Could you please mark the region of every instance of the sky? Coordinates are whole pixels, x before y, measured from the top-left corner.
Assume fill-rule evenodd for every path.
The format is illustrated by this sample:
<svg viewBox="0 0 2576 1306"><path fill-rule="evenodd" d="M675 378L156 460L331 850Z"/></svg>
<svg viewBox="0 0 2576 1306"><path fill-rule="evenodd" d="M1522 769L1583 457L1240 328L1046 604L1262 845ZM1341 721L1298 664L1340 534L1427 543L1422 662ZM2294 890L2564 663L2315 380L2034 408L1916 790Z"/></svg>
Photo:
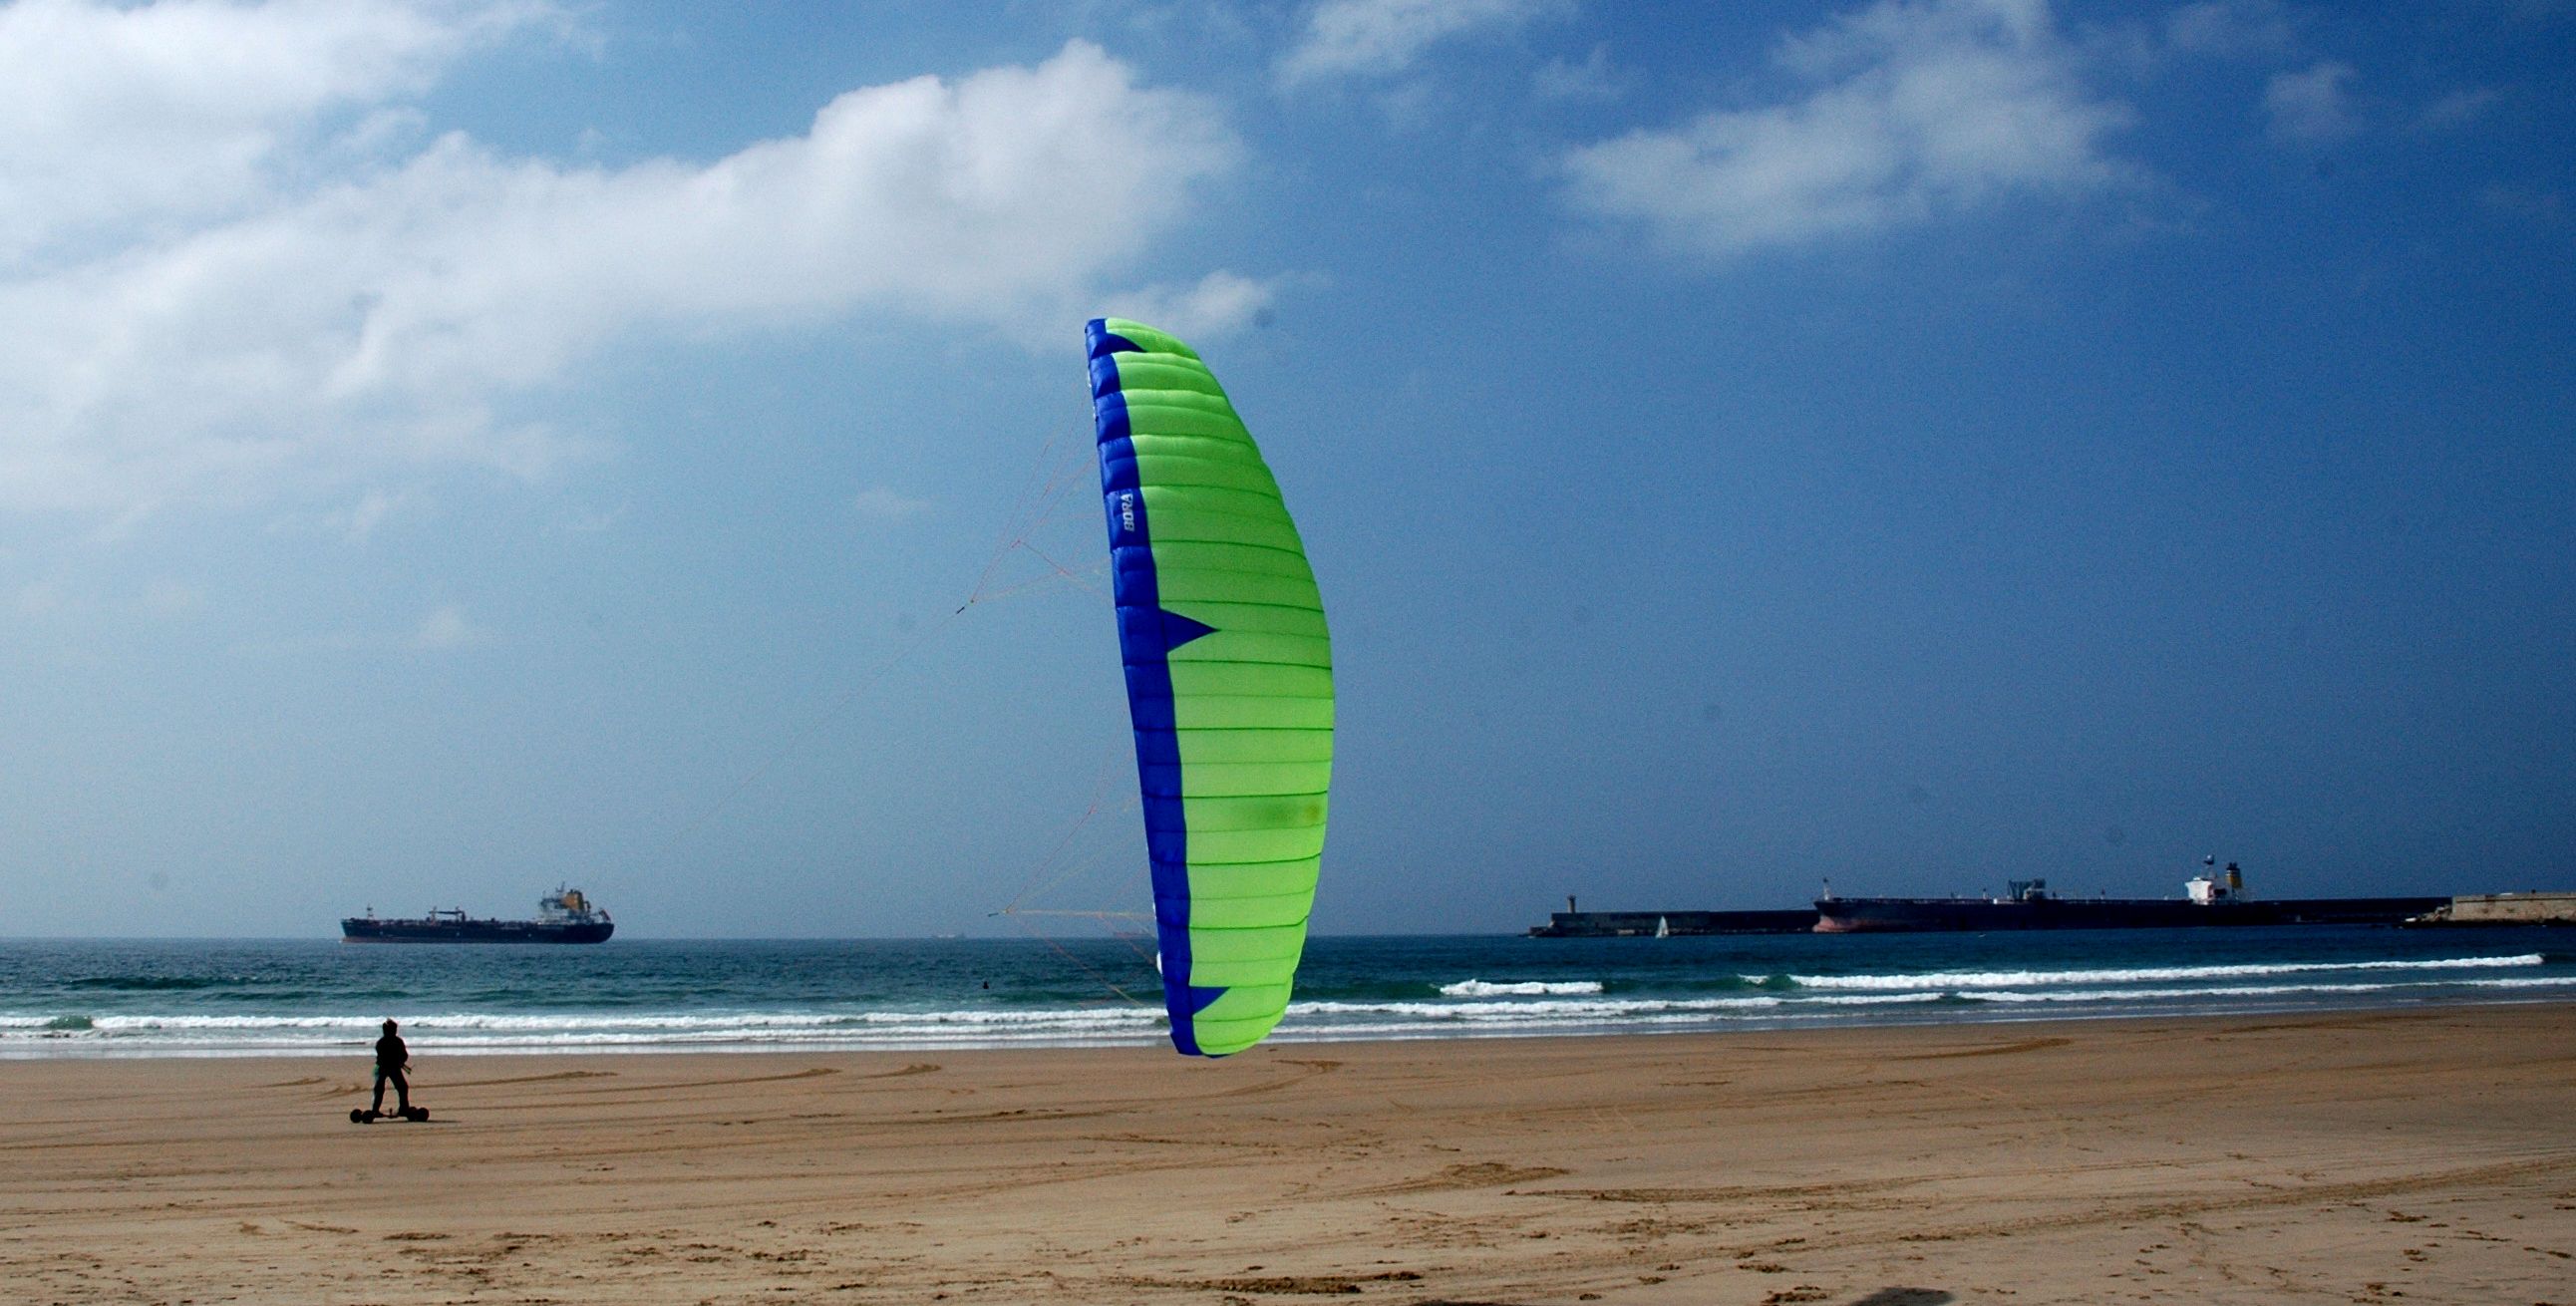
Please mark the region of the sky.
<svg viewBox="0 0 2576 1306"><path fill-rule="evenodd" d="M1093 458L1081 325L1104 312L1153 322L1195 343L1264 447L1304 535L1333 625L1339 714L1333 817L1313 928L1331 934L1522 930L1554 908L1787 908L1816 895L1980 892L2039 875L2066 893L2168 896L2211 854L2277 897L2576 888L2576 4L2540 0L1614 4L1604 0L1304 0L716 5L532 0L13 1L0 19L0 935L317 936L359 910L525 915L559 881L586 887L633 937L1080 933L1095 920L994 912L1139 912L1148 900Z"/></svg>

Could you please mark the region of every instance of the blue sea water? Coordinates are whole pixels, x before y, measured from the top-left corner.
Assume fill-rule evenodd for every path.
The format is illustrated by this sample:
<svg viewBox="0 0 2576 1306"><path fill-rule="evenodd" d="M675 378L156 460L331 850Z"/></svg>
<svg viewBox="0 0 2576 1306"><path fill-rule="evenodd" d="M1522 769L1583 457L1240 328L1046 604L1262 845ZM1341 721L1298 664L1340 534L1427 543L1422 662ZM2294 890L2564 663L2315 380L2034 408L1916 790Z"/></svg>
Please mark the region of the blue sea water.
<svg viewBox="0 0 2576 1306"><path fill-rule="evenodd" d="M1149 943L1094 940L617 941L593 947L343 945L336 941L0 941L0 1057L354 1053L392 1016L416 1050L449 1054L583 1051L923 1049L1159 1043L1165 1029ZM2576 933L2540 928L2458 931L2304 927L2265 929L1571 940L1465 936L1314 938L1294 1004L1274 1039L1302 1041L1491 1037L2250 1013L2576 1000Z"/></svg>

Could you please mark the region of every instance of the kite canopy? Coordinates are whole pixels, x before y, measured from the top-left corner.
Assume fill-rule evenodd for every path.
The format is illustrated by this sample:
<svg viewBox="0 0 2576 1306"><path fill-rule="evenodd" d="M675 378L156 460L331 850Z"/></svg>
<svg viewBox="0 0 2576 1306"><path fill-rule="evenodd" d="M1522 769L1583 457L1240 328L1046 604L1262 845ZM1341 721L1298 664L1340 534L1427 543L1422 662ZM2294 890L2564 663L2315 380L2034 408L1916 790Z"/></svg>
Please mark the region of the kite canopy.
<svg viewBox="0 0 2576 1306"><path fill-rule="evenodd" d="M1216 1056L1238 1051L1266 1036L1284 1013L1304 941L1325 830L1334 714L1329 639L1315 581L1275 480L1216 379L1189 346L1149 326L1110 317L1089 322L1087 336L1117 615L1137 753L1158 930L1159 958L1174 1044L1183 1053Z"/></svg>

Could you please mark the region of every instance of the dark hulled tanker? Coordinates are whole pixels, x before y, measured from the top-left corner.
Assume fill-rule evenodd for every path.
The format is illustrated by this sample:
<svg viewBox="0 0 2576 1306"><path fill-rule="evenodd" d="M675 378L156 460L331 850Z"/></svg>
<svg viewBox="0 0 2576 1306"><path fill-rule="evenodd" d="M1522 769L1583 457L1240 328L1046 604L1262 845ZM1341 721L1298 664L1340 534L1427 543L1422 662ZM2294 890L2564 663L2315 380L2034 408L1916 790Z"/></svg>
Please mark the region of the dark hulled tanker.
<svg viewBox="0 0 2576 1306"><path fill-rule="evenodd" d="M423 918L381 919L371 913L341 921L346 942L596 944L610 939L615 927L607 912L596 907L578 889L562 888L540 899L537 920L473 919L461 909L431 909Z"/></svg>
<svg viewBox="0 0 2576 1306"><path fill-rule="evenodd" d="M2450 901L2447 897L2413 897L2267 900L2246 898L2239 868L2230 862L2222 879L2207 873L2188 881L2183 899L2069 899L2048 892L2045 880L2015 881L2008 896L1965 898L1846 898L1829 895L1816 901L1815 932L1828 933L2170 928L2299 925L2395 925Z"/></svg>

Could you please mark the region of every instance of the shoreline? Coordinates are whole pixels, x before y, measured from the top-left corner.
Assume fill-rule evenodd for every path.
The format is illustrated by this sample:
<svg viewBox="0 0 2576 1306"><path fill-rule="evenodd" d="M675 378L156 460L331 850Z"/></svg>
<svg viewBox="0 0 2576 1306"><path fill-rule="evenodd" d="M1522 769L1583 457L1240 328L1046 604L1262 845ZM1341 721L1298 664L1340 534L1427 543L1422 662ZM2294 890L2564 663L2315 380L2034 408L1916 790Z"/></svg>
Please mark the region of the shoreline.
<svg viewBox="0 0 2576 1306"><path fill-rule="evenodd" d="M496 1302L903 1301L1291 1302L1321 1293L1388 1301L1864 1303L1903 1306L1974 1300L2576 1300L2576 1006L2561 1001L2373 1011L1268 1045L1215 1063L1142 1048L415 1055L415 1095L432 1121L354 1126L365 1056L39 1058L0 1063L0 1271L41 1300Z"/></svg>
<svg viewBox="0 0 2576 1306"><path fill-rule="evenodd" d="M1753 1016L1727 1026L1655 1030L1626 1025L1553 1029L1468 1029L1429 1033L1306 1035L1289 1028L1274 1032L1262 1047L1323 1050L1368 1046L1563 1040L1714 1038L1781 1034L1939 1029L2006 1029L2028 1025L2255 1020L2420 1014L2522 1007L2576 1007L2576 998L2537 996L2420 1000L2376 1006L2365 1002L2274 1006L2251 1004L2225 1012L2108 1010L2089 1014L2009 1009L1918 1017L1897 1009L1877 1019L1784 1016L1775 1024ZM1154 1051L1173 1055L1167 1036L1158 1031L1147 1037L1082 1041L757 1044L630 1042L589 1045L519 1045L455 1046L414 1037L412 1047L439 1058L486 1059L701 1056L717 1058L772 1056L951 1056L1071 1052ZM368 1054L379 1015L346 1017L354 1033L343 1043L290 1047L128 1046L82 1040L75 1034L27 1037L0 1045L0 1066L58 1061L118 1063L158 1061L334 1061ZM407 1029L443 1018L415 1013L398 1016Z"/></svg>
<svg viewBox="0 0 2576 1306"><path fill-rule="evenodd" d="M415 1047L450 1055L722 1051L731 1054L1162 1046L1161 994L1104 980L1104 969L1146 963L1131 946L1104 944L1079 955L1033 947L967 948L941 943L902 946L669 946L611 956L563 949L274 947L0 949L0 1060L329 1056L371 1042L382 1018L398 1018ZM1315 945L1277 1043L1326 1049L1370 1042L1797 1029L2433 1009L2576 997L2576 956L2529 932L2462 942L2393 931L2323 930L2241 943L2164 930L2115 941L1931 936L1867 945L1807 938L1750 945L1401 941L1363 947Z"/></svg>

